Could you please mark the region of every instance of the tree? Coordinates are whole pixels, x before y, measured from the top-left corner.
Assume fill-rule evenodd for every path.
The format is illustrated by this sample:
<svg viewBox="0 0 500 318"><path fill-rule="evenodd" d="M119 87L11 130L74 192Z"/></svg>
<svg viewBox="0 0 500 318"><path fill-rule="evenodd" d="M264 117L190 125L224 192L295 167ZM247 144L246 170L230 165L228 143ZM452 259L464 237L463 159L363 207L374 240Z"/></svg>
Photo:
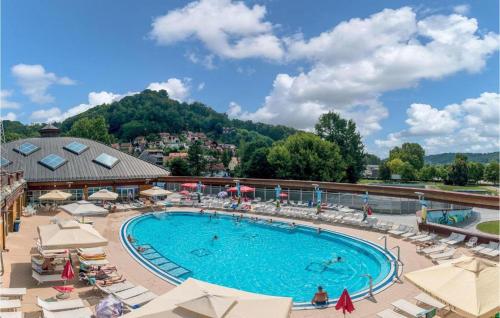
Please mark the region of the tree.
<svg viewBox="0 0 500 318"><path fill-rule="evenodd" d="M74 122L70 129L68 133L69 136L85 138L101 142L106 144L110 144L112 139L108 132L108 127L105 120L103 116L98 116L94 118L82 118Z"/></svg>
<svg viewBox="0 0 500 318"><path fill-rule="evenodd" d="M401 168L400 175L401 173L401 179L409 181L414 180L416 180L416 172L414 168L410 163L406 162L404 162Z"/></svg>
<svg viewBox="0 0 500 318"><path fill-rule="evenodd" d="M391 171L387 162L385 161L379 165L379 178L382 180L390 180L391 178Z"/></svg>
<svg viewBox="0 0 500 318"><path fill-rule="evenodd" d="M189 167L186 161L186 160L179 158L173 158L169 163L169 165L172 176L189 176L191 175Z"/></svg>
<svg viewBox="0 0 500 318"><path fill-rule="evenodd" d="M364 170L365 162L364 147L361 136L357 130L354 121L341 118L339 114L332 112L328 112L328 113L321 115L318 122L315 127L316 133L319 136L323 139L335 144L338 145L345 167L344 180L355 184L361 177Z"/></svg>
<svg viewBox="0 0 500 318"><path fill-rule="evenodd" d="M311 133L299 132L282 141L275 143L269 151L267 158L271 166L275 170L277 178L290 179L313 180L324 181L338 181L342 179L345 168L340 152L339 147L335 144L325 140Z"/></svg>
<svg viewBox="0 0 500 318"><path fill-rule="evenodd" d="M447 180L448 172L448 167L444 165L437 165L436 168L436 177L442 180Z"/></svg>
<svg viewBox="0 0 500 318"><path fill-rule="evenodd" d="M438 177L438 173L436 167L433 165L425 165L419 172L419 179L425 181L431 181Z"/></svg>
<svg viewBox="0 0 500 318"><path fill-rule="evenodd" d="M400 147L396 147L391 150L389 156L389 160L392 160L398 158L402 160L403 162L407 162L412 165L415 170L420 170L424 165L424 160L425 152L423 148L417 143L405 143Z"/></svg>
<svg viewBox="0 0 500 318"><path fill-rule="evenodd" d="M188 160L187 158L189 168L193 176L201 176L204 171L205 171L206 167L206 161L204 157L204 153L200 142L196 141L189 147L188 152Z"/></svg>
<svg viewBox="0 0 500 318"><path fill-rule="evenodd" d="M497 184L499 183L499 164L498 162L494 162L492 161L486 165L484 172L484 179L492 183Z"/></svg>
<svg viewBox="0 0 500 318"><path fill-rule="evenodd" d="M377 156L373 154L365 153L365 157L364 155L365 160L365 164L368 165L377 165L381 164L382 160Z"/></svg>
<svg viewBox="0 0 500 318"><path fill-rule="evenodd" d="M400 158L396 158L389 161L388 161L387 165L389 166L391 173L397 174L401 174L405 162L400 159Z"/></svg>
<svg viewBox="0 0 500 318"><path fill-rule="evenodd" d="M242 143L240 150L240 162L238 170L238 175L241 177L268 178L272 178L274 175L274 171L268 162L267 157L272 141L266 138L257 138L256 140L246 143Z"/></svg>
<svg viewBox="0 0 500 318"><path fill-rule="evenodd" d="M461 154L456 154L454 161L448 168L448 175L445 183L454 185L463 186L467 184L468 180L468 174L467 157Z"/></svg>
<svg viewBox="0 0 500 318"><path fill-rule="evenodd" d="M476 162L469 162L468 165L468 178L469 182L476 183L482 180L483 179L484 169L484 165L480 163Z"/></svg>
<svg viewBox="0 0 500 318"><path fill-rule="evenodd" d="M227 150L224 150L221 156L221 161L225 168L227 169L232 157L232 155L231 151Z"/></svg>

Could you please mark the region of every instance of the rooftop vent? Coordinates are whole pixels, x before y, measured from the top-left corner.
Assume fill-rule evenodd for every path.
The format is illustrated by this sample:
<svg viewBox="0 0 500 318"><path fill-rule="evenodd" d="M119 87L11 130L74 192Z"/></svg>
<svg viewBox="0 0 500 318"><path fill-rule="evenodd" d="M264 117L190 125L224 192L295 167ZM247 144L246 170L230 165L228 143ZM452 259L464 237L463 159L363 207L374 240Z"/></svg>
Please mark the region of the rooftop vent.
<svg viewBox="0 0 500 318"><path fill-rule="evenodd" d="M60 133L60 129L51 124L47 124L39 130L41 137L58 137Z"/></svg>

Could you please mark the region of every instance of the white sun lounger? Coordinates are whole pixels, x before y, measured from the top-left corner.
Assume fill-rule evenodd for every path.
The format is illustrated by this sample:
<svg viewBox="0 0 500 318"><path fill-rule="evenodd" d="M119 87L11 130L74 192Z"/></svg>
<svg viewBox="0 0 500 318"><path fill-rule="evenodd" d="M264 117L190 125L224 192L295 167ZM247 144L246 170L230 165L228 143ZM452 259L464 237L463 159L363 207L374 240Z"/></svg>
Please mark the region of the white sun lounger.
<svg viewBox="0 0 500 318"><path fill-rule="evenodd" d="M15 300L0 300L0 311L16 310L19 308L21 308L21 301L17 299L13 299Z"/></svg>
<svg viewBox="0 0 500 318"><path fill-rule="evenodd" d="M495 257L499 255L500 255L500 250L496 249L498 250L494 250L490 252L481 253L484 255L490 257Z"/></svg>
<svg viewBox="0 0 500 318"><path fill-rule="evenodd" d="M58 282L65 281L65 280L61 278L61 274L43 275L42 275L37 272L33 270L32 272L32 276L38 283L39 284L50 282Z"/></svg>
<svg viewBox="0 0 500 318"><path fill-rule="evenodd" d="M439 241L442 243L447 243L448 241L452 241L458 238L459 234L454 232L452 232L449 237L440 239Z"/></svg>
<svg viewBox="0 0 500 318"><path fill-rule="evenodd" d="M470 251L474 252L475 253L476 253L483 249L488 247L489 245L490 244L484 243L479 245L478 245L472 248L470 248Z"/></svg>
<svg viewBox="0 0 500 318"><path fill-rule="evenodd" d="M23 296L26 295L26 288L0 288L0 297L17 297L22 299Z"/></svg>
<svg viewBox="0 0 500 318"><path fill-rule="evenodd" d="M470 248L474 248L476 246L478 239L478 237L472 237L465 243L466 247Z"/></svg>
<svg viewBox="0 0 500 318"><path fill-rule="evenodd" d="M498 251L499 247L499 243L495 242L490 242L487 247L483 249L478 251L479 254L485 255L489 256L490 253L495 253L493 252Z"/></svg>
<svg viewBox="0 0 500 318"><path fill-rule="evenodd" d="M398 236L407 232L408 230L408 226L401 224L397 227L397 228L393 230L389 230L387 233Z"/></svg>
<svg viewBox="0 0 500 318"><path fill-rule="evenodd" d="M400 299L396 301L391 304L398 310L408 314L413 317L420 317L424 316L427 311L427 310L417 306L403 299Z"/></svg>
<svg viewBox="0 0 500 318"><path fill-rule="evenodd" d="M49 311L53 312L56 311L61 311L74 309L86 307L82 299L77 299L65 300L50 302L37 297L37 305L43 309Z"/></svg>
<svg viewBox="0 0 500 318"><path fill-rule="evenodd" d="M89 307L82 307L84 308L79 308L75 309L60 311L51 311L44 309L43 312L43 317L46 318L91 318L93 314Z"/></svg>
<svg viewBox="0 0 500 318"><path fill-rule="evenodd" d="M118 292L113 293L115 296L121 300L128 299L139 295L145 293L149 291L148 289L140 285L129 289Z"/></svg>
<svg viewBox="0 0 500 318"><path fill-rule="evenodd" d="M384 318L407 318L407 317L400 314L390 309L385 309L384 311L376 313L377 317Z"/></svg>
<svg viewBox="0 0 500 318"><path fill-rule="evenodd" d="M431 234L429 235L428 235L424 237L418 238L420 239L416 239L413 241L417 243L428 242L435 239L438 236L435 234Z"/></svg>
<svg viewBox="0 0 500 318"><path fill-rule="evenodd" d="M416 233L418 233L417 230L413 229L410 230L410 231L401 235L400 236L404 239L410 239L410 238L415 236L419 234Z"/></svg>
<svg viewBox="0 0 500 318"><path fill-rule="evenodd" d="M421 253L427 255L435 253L443 252L448 247L444 244L439 244L441 245L437 245L421 249L416 252Z"/></svg>
<svg viewBox="0 0 500 318"><path fill-rule="evenodd" d="M22 318L24 317L24 313L22 312L0 312L0 318Z"/></svg>
<svg viewBox="0 0 500 318"><path fill-rule="evenodd" d="M147 292L134 297L122 300L123 303L130 308L136 308L158 297L157 295L149 291Z"/></svg>
<svg viewBox="0 0 500 318"><path fill-rule="evenodd" d="M450 248L450 249L441 253L435 254L430 254L429 257L433 260L445 259L449 259L452 258L456 251L456 249L454 248Z"/></svg>
<svg viewBox="0 0 500 318"><path fill-rule="evenodd" d="M408 239L412 241L420 239L428 236L428 233L423 232L419 234L417 234L415 235L408 238Z"/></svg>
<svg viewBox="0 0 500 318"><path fill-rule="evenodd" d="M414 297L419 303L422 303L440 310L445 308L447 306L429 295L425 293L420 293L420 294Z"/></svg>
<svg viewBox="0 0 500 318"><path fill-rule="evenodd" d="M466 235L462 234L457 234L455 238L447 241L445 243L449 245L454 245L462 242L465 241Z"/></svg>
<svg viewBox="0 0 500 318"><path fill-rule="evenodd" d="M122 282L110 285L111 286L102 286L96 285L99 289L108 294L116 293L119 292L127 290L135 287L136 286L132 283L128 281L124 281L126 282Z"/></svg>

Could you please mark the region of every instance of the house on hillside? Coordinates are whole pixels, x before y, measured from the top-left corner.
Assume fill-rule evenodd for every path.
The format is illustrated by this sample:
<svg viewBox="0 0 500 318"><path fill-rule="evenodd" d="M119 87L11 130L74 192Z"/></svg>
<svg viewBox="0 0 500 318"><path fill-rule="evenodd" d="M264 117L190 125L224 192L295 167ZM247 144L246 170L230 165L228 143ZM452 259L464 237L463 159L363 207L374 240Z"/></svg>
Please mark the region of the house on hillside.
<svg viewBox="0 0 500 318"><path fill-rule="evenodd" d="M185 152L173 152L168 155L166 161L167 159L167 162L173 159L178 158L186 160L188 158L188 154Z"/></svg>
<svg viewBox="0 0 500 318"><path fill-rule="evenodd" d="M377 165L366 165L363 173L363 177L369 179L374 179L378 178L379 174L379 166Z"/></svg>
<svg viewBox="0 0 500 318"><path fill-rule="evenodd" d="M139 156L139 158L146 161L156 165L163 166L164 162L163 157L163 150L159 149L145 149Z"/></svg>
<svg viewBox="0 0 500 318"><path fill-rule="evenodd" d="M222 163L217 163L213 162L215 163L210 163L208 166L208 171L206 174L206 176L211 177L228 177L229 175L224 166Z"/></svg>
<svg viewBox="0 0 500 318"><path fill-rule="evenodd" d="M237 157L233 156L230 161L228 165L228 169L231 171L234 171L236 167L239 163L239 161Z"/></svg>

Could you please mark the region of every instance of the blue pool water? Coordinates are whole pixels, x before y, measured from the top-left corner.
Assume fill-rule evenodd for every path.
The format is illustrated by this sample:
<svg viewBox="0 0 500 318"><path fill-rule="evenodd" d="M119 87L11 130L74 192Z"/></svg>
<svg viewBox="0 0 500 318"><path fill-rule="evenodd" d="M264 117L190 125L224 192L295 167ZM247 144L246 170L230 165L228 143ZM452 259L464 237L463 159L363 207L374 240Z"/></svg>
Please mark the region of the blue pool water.
<svg viewBox="0 0 500 318"><path fill-rule="evenodd" d="M358 293L359 298L367 292L368 280L363 274L371 274L377 289L383 288L392 280L393 270L391 264L392 254L385 253L383 249L371 243L338 233L324 231L317 235L316 229L300 226L293 229L286 223L255 223L247 219L238 223L229 215L220 215L216 218L211 218L206 214L177 212L164 213L160 216L146 215L134 218L126 222L122 228L122 240L134 257L150 270L163 278L177 283L189 277L248 291L271 295L293 297L295 303L309 302L318 285L324 286L332 299L339 297L343 289L347 288L351 295ZM147 250L140 254L124 238L129 234L137 240L137 244L145 246ZM325 265L327 261L338 256L342 257L342 262ZM219 238L213 241L214 234Z"/></svg>

